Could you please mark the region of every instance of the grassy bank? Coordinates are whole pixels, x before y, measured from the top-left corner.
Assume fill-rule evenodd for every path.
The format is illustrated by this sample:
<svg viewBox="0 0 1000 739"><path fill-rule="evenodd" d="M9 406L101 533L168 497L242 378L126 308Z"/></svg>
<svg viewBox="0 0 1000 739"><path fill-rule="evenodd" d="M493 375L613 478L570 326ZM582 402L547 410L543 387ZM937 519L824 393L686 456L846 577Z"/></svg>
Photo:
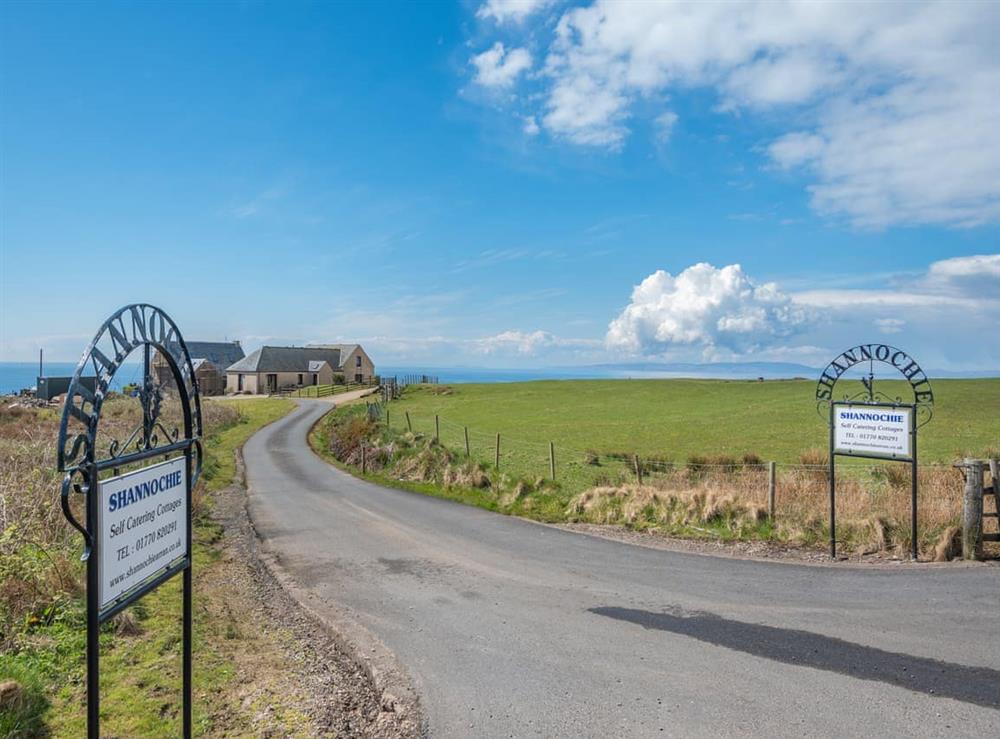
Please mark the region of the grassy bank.
<svg viewBox="0 0 1000 739"><path fill-rule="evenodd" d="M582 381L412 387L388 407L388 423L368 424L353 411L340 409L318 425L311 440L320 453L358 470L361 440L367 444L366 463L370 478L499 511L547 521L585 521L657 529L675 535L724 539L769 539L813 545L827 540L826 426L811 401L812 382L646 381ZM921 462L920 481L921 546L928 550L959 519L962 477L945 462L967 453L986 455L1000 438L1000 380L935 382L938 404L933 421L920 432ZM838 486L839 531L848 547L865 550L909 546L909 469L904 465L852 460ZM778 461L776 517L767 517L768 461ZM551 481L549 441L555 449L556 479ZM495 460L497 432L501 436L499 469Z"/></svg>
<svg viewBox="0 0 1000 739"><path fill-rule="evenodd" d="M56 736L80 736L85 732L83 567L79 561L80 537L66 525L58 508L58 480L51 467L57 414L44 409L7 412L0 419L0 446L12 463L5 468L0 489L5 505L0 553L4 560L0 590L0 624L3 628L0 680L15 679L24 693L15 710L0 711L0 736L29 736L45 733ZM260 709L277 713L284 725L294 727L302 718L279 700L263 707L248 699L243 706L229 688L236 675L239 651L257 647L252 640L264 637L242 633L240 615L227 614L220 602L230 596L213 572L220 565L222 528L211 521L212 493L232 484L235 471L234 451L256 430L287 413L295 404L281 399L205 403L205 459L202 478L195 496L194 559L195 575L195 725L199 735L224 730L250 734L248 714ZM110 736L165 736L179 733L180 689L180 578L175 578L105 625L101 638L102 678L102 729ZM108 430L131 428L135 403L121 398L104 406Z"/></svg>

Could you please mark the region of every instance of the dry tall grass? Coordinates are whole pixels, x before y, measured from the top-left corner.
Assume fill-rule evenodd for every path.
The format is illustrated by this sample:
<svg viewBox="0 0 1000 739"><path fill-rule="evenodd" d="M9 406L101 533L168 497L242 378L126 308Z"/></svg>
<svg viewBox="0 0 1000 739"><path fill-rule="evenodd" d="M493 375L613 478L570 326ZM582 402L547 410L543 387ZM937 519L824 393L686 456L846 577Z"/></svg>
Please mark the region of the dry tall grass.
<svg viewBox="0 0 1000 739"><path fill-rule="evenodd" d="M81 537L64 519L59 498L62 475L54 469L60 410L52 408L25 408L0 406L0 649L14 636L17 625L45 619L58 603L81 593L83 588L83 567L78 559L82 549ZM98 449L106 452L112 438L124 441L141 421L141 408L135 399L114 396L105 402L99 427ZM239 413L233 408L220 403L207 403L202 411L206 433L236 421ZM167 402L163 415L170 430L181 411ZM73 504L79 519L84 520L79 499Z"/></svg>
<svg viewBox="0 0 1000 739"><path fill-rule="evenodd" d="M768 492L768 467L753 460L709 460L692 458L686 465L643 464L643 486L627 481L628 472L574 498L566 512L573 519L593 522L634 524L638 522L677 528L713 521L702 509L692 508L682 501L724 500L731 514L728 519L735 528L757 520L758 511L766 511ZM867 551L909 547L910 539L910 475L908 465L887 463L865 466L838 464L836 494L839 539L858 549ZM829 482L825 456L820 451L804 454L804 464L777 466L774 532L782 539L815 543L828 536ZM930 550L948 528L960 522L963 485L960 471L943 465L918 468L918 524L921 548Z"/></svg>

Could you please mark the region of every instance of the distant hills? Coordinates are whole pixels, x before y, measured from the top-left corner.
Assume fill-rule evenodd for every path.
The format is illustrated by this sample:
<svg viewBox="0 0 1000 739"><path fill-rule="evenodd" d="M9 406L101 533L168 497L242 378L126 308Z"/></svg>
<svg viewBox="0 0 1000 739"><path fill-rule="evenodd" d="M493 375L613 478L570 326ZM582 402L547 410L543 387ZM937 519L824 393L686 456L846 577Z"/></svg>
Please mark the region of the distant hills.
<svg viewBox="0 0 1000 739"><path fill-rule="evenodd" d="M814 379L819 376L823 368L788 362L729 362L707 363L676 363L634 362L630 363L589 365L585 368L571 368L578 372L582 369L591 370L604 374L644 376L675 376L741 379L752 379L760 377L767 379L788 379L797 377ZM1000 370L981 370L959 371L927 369L930 378L987 378L1000 377ZM891 368L884 366L876 373L885 379L891 375Z"/></svg>
<svg viewBox="0 0 1000 739"><path fill-rule="evenodd" d="M639 374L662 374L707 377L746 378L750 379L761 377L768 379L784 379L798 377L812 378L820 375L821 369L795 363L777 362L729 362L707 363L657 363L636 362L630 363L592 365L592 369L619 374L633 372Z"/></svg>

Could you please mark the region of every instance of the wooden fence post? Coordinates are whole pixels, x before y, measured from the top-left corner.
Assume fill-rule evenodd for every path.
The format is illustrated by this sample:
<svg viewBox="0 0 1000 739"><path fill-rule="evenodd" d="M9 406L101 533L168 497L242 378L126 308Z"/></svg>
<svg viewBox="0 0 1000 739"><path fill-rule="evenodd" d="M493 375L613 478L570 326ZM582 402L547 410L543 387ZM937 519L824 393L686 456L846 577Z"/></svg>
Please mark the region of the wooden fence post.
<svg viewBox="0 0 1000 739"><path fill-rule="evenodd" d="M965 458L961 466L965 476L965 484L963 500L962 537L962 557L967 560L978 560L982 558L983 491L984 482L983 473L983 463L977 459Z"/></svg>
<svg viewBox="0 0 1000 739"><path fill-rule="evenodd" d="M386 428L389 429L390 427L390 413L388 407L388 405L386 405L385 416Z"/></svg>
<svg viewBox="0 0 1000 739"><path fill-rule="evenodd" d="M495 460L495 467L499 470L500 464L500 434L499 431L496 435Z"/></svg>
<svg viewBox="0 0 1000 739"><path fill-rule="evenodd" d="M440 441L439 415L435 414L435 441L439 443Z"/></svg>
<svg viewBox="0 0 1000 739"><path fill-rule="evenodd" d="M408 431L412 433L412 425L410 416L408 411L405 411L405 414L407 426Z"/></svg>
<svg viewBox="0 0 1000 739"><path fill-rule="evenodd" d="M462 428L464 428L464 432L465 448L467 456L471 456L469 437L468 427L466 426Z"/></svg>
<svg viewBox="0 0 1000 739"><path fill-rule="evenodd" d="M554 482L556 478L555 458L554 449L554 443L550 440L549 447L549 452L550 470L551 478Z"/></svg>
<svg viewBox="0 0 1000 739"><path fill-rule="evenodd" d="M775 517L776 499L776 463L772 461L768 463L768 509L769 519L773 522Z"/></svg>
<svg viewBox="0 0 1000 739"><path fill-rule="evenodd" d="M366 444L362 443L361 447L362 469L362 474L366 474L367 470L367 465Z"/></svg>
<svg viewBox="0 0 1000 739"><path fill-rule="evenodd" d="M637 454L633 458L635 473L637 477L637 481L640 486L643 484L642 472L642 468Z"/></svg>

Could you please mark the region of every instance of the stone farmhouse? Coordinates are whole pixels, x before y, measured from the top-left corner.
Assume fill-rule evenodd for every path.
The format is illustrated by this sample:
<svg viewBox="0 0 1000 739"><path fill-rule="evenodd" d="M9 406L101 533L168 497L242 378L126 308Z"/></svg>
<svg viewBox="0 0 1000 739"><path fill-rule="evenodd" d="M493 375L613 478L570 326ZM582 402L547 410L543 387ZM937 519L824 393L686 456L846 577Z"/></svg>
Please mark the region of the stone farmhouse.
<svg viewBox="0 0 1000 739"><path fill-rule="evenodd" d="M239 341L225 342L187 341L186 345L191 359L200 392L206 395L220 395L226 391L226 368L244 358L245 355ZM167 360L157 351L152 360L152 372L159 386L170 389L174 387L173 376Z"/></svg>
<svg viewBox="0 0 1000 739"><path fill-rule="evenodd" d="M332 384L335 380L348 382L367 383L374 381L375 373L374 363L359 344L324 344L301 347L276 347L264 346L227 367L226 392L260 394L275 392L280 389Z"/></svg>

